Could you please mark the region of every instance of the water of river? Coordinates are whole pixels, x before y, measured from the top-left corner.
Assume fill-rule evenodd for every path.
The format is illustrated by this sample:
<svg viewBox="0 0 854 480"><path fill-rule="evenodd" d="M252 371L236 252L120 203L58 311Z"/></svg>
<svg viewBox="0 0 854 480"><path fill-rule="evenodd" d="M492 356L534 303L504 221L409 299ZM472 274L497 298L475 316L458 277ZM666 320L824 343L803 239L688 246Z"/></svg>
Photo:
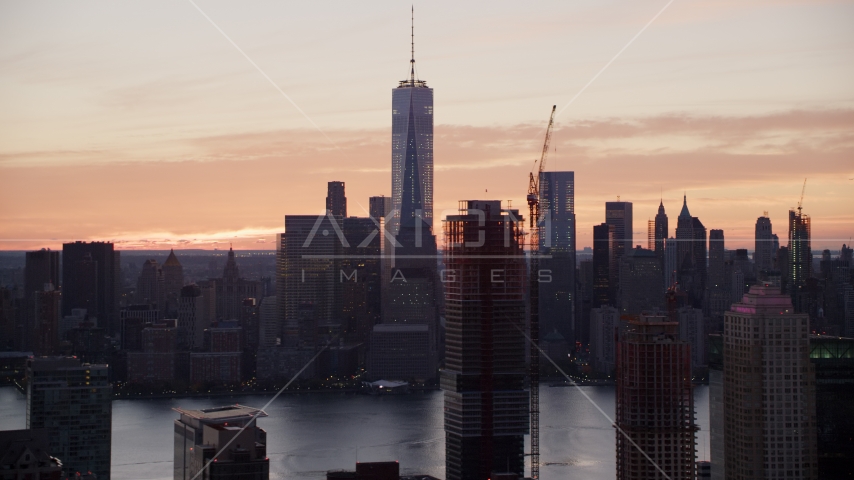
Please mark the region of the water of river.
<svg viewBox="0 0 854 480"><path fill-rule="evenodd" d="M323 479L328 469L353 469L356 461L399 460L402 473L422 473L444 478L443 398L440 391L406 395L378 397L350 394L317 394L281 395L266 411L270 415L257 423L267 431L271 479ZM608 419L575 387L541 388L541 478L545 480L573 478L594 479L615 479L615 432ZM127 480L172 480L173 422L178 415L170 409L177 407L196 409L238 403L254 407L262 407L271 396L202 397L144 400L117 400L113 402L112 451L112 478ZM25 428L26 398L13 388L0 388L0 430ZM695 387L695 401L699 430L697 434L697 459L709 459L708 386ZM614 387L580 387L609 416L613 417L615 402Z"/></svg>

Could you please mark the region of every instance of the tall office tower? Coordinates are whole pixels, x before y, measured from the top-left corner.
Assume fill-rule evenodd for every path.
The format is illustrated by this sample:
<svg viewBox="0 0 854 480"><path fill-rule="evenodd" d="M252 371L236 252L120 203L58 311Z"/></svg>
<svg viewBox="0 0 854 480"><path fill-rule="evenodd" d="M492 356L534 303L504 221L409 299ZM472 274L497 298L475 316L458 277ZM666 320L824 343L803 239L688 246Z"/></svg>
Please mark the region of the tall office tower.
<svg viewBox="0 0 854 480"><path fill-rule="evenodd" d="M709 248L707 292L707 300L704 304L704 309L710 316L717 317L721 317L731 304L730 284L727 278L726 255L724 245L724 231L716 228L709 231Z"/></svg>
<svg viewBox="0 0 854 480"><path fill-rule="evenodd" d="M190 480L197 477L202 480L214 479L231 480L267 480L269 476L269 460L266 454L266 432L257 426L256 420L260 417L267 417L266 413L258 409L235 404L229 406L196 410L172 409L181 415L174 423L174 480ZM206 472L198 474L207 465Z"/></svg>
<svg viewBox="0 0 854 480"><path fill-rule="evenodd" d="M590 344L591 339L590 320L591 310L593 307L593 296L594 272L592 259L580 261L577 271L577 290L575 314L575 325L574 330L576 342L584 348Z"/></svg>
<svg viewBox="0 0 854 480"><path fill-rule="evenodd" d="M772 231L772 223L766 212L764 216L758 217L755 226L755 247L753 259L754 260L757 276L764 272L774 270L773 263L775 251L773 246Z"/></svg>
<svg viewBox="0 0 854 480"><path fill-rule="evenodd" d="M678 275L678 253L677 240L672 237L665 240L665 253L664 270L665 280L664 284L665 288L670 288L673 284L677 282Z"/></svg>
<svg viewBox="0 0 854 480"><path fill-rule="evenodd" d="M391 231L396 234L400 225L411 219L420 218L433 230L433 89L428 87L425 81L416 79L414 53L414 26L413 29L413 43L410 65L410 77L399 82L398 87L393 90L392 105L392 208L396 213L395 218L389 220L392 224Z"/></svg>
<svg viewBox="0 0 854 480"><path fill-rule="evenodd" d="M62 307L63 315L71 315L74 308L84 308L92 315L98 318L100 325L105 326L109 335L116 335L120 329L118 314L118 291L120 283L120 252L114 250L114 244L106 242L86 242L63 243L62 266L62 284L63 296Z"/></svg>
<svg viewBox="0 0 854 480"><path fill-rule="evenodd" d="M144 262L140 271L140 276L138 277L135 298L137 304L150 304L155 306L157 310L163 312L163 308L165 303L165 289L163 272L156 260L150 259Z"/></svg>
<svg viewBox="0 0 854 480"><path fill-rule="evenodd" d="M260 308L259 337L259 347L273 347L277 345L281 334L281 327L279 321L277 301L277 296L266 296L261 301Z"/></svg>
<svg viewBox="0 0 854 480"><path fill-rule="evenodd" d="M61 295L59 290L55 290L49 282L44 287L42 291L36 291L32 293L30 298L32 317L32 350L35 356L44 356L55 355L59 353L59 328Z"/></svg>
<svg viewBox="0 0 854 480"><path fill-rule="evenodd" d="M672 322L663 316L642 315L636 320L630 320L627 330L617 343L616 374L617 479L694 479L695 443L695 416L691 378L690 344L678 339L678 322Z"/></svg>
<svg viewBox="0 0 854 480"><path fill-rule="evenodd" d="M285 233L281 234L279 248L277 252L277 299L286 339L283 343L296 343L299 335L300 310L305 303L313 305L312 316L319 325L327 325L340 321L340 298L339 291L342 284L343 275L340 271L338 258L342 255L346 238L342 228L334 216L324 215L286 215L285 220ZM314 344L305 347L314 348Z"/></svg>
<svg viewBox="0 0 854 480"><path fill-rule="evenodd" d="M183 349L196 349L203 347L204 330L210 327L216 318L216 292L214 287L207 284L201 285L191 284L183 287L179 298L177 323L178 329L178 344Z"/></svg>
<svg viewBox="0 0 854 480"><path fill-rule="evenodd" d="M620 326L620 311L610 306L603 306L598 308L591 309L590 318L590 361L595 372L604 375L613 375L615 367L615 352L616 342L619 334L618 330Z"/></svg>
<svg viewBox="0 0 854 480"><path fill-rule="evenodd" d="M216 317L218 321L244 320L244 300L257 298L260 285L258 281L250 280L240 277L239 270L233 249L230 247L222 278L213 279L216 289Z"/></svg>
<svg viewBox="0 0 854 480"><path fill-rule="evenodd" d="M575 336L573 320L575 306L576 236L574 204L574 171L562 171L560 172L541 172L540 177L540 194L539 203L542 213L540 226L539 249L544 258L540 258L540 272L550 271L551 281L539 283L539 299L540 339L555 331L559 332L570 346L575 344Z"/></svg>
<svg viewBox="0 0 854 480"><path fill-rule="evenodd" d="M655 246L654 248L656 256L664 266L665 261L665 242L669 235L668 220L663 204L663 200L661 200L658 210L654 220L654 234Z"/></svg>
<svg viewBox="0 0 854 480"><path fill-rule="evenodd" d="M701 374L707 365L706 331L703 310L685 306L678 309L679 335L680 339L690 344L691 348L691 359L692 371Z"/></svg>
<svg viewBox="0 0 854 480"><path fill-rule="evenodd" d="M818 470L818 478L851 478L854 474L854 465L851 461L854 456L854 439L851 434L854 429L854 358L851 354L854 350L854 338L847 338L825 335L811 335L810 340L810 360L815 369L816 385L816 419L818 434L817 440Z"/></svg>
<svg viewBox="0 0 854 480"><path fill-rule="evenodd" d="M343 327L346 341L352 344L367 342L371 334L371 330L381 319L381 306L382 277L381 260L383 235L379 231L379 227L371 217L350 217L343 220L343 231L348 244L343 248L345 257L340 263L339 280L342 298L341 303ZM378 223L382 218L377 218Z"/></svg>
<svg viewBox="0 0 854 480"><path fill-rule="evenodd" d="M28 429L47 429L49 436L49 452L60 459L66 472L92 472L100 479L109 479L111 462L111 413L112 387L108 381L109 366L82 363L76 357L43 357L28 359L27 364L27 400L26 425Z"/></svg>
<svg viewBox="0 0 854 480"><path fill-rule="evenodd" d="M620 260L619 291L619 303L621 315L635 315L645 312L650 312L663 307L664 291L660 282L662 275L662 267L655 255L654 251L644 249L637 247L626 252Z"/></svg>
<svg viewBox="0 0 854 480"><path fill-rule="evenodd" d="M32 292L43 291L45 284L51 283L55 288L59 288L60 270L59 252L43 249L38 251L26 252L25 257L24 282L24 295L26 299Z"/></svg>
<svg viewBox="0 0 854 480"><path fill-rule="evenodd" d="M626 202L618 201L616 202L606 202L606 224L614 226L614 239L615 265L619 265L619 260L623 254L633 248L632 211L632 202ZM617 276L619 272L614 272ZM615 280L619 281L615 276Z"/></svg>
<svg viewBox="0 0 854 480"><path fill-rule="evenodd" d="M615 300L614 295L615 287L611 281L614 276L612 273L615 262L614 256L615 246L615 227L604 223L593 227L593 273L594 277L593 290L593 300L592 307L594 308L606 305L615 305Z"/></svg>
<svg viewBox="0 0 854 480"><path fill-rule="evenodd" d="M788 478L817 479L815 387L815 374L809 358L809 320L807 315L794 313L791 299L774 286L754 285L747 294L726 313L724 335L724 376L725 476L728 480L742 480L758 478Z"/></svg>
<svg viewBox="0 0 854 480"><path fill-rule="evenodd" d="M496 478L495 473L511 473L521 478L524 468L524 437L529 427L529 401L525 386L525 338L519 331L526 324L525 287L526 267L523 248L523 221L517 210L502 210L500 201L469 200L461 202L459 215L449 215L445 220L446 310L446 351L441 383L444 390L446 445L446 476L447 480Z"/></svg>
<svg viewBox="0 0 854 480"><path fill-rule="evenodd" d="M379 222L380 218L384 218L391 212L392 208L391 197L381 196L373 196L369 198L369 217Z"/></svg>
<svg viewBox="0 0 854 480"><path fill-rule="evenodd" d="M799 210L789 210L788 253L788 293L792 296L795 309L800 312L804 311L805 302L801 295L807 281L812 275L812 258L810 242L811 234L810 217Z"/></svg>
<svg viewBox="0 0 854 480"><path fill-rule="evenodd" d="M336 217L345 218L347 217L347 200L345 194L345 183L340 181L330 181L328 184L328 191L326 199L326 210Z"/></svg>
<svg viewBox="0 0 854 480"><path fill-rule="evenodd" d="M686 195L683 199L683 206L679 216L676 232L677 250L677 278L683 291L687 292L692 303L696 307L700 307L705 293L705 288L707 264L706 229L697 217L692 217L687 206L687 199Z"/></svg>
<svg viewBox="0 0 854 480"><path fill-rule="evenodd" d="M184 284L184 278L183 267L172 249L169 255L163 265L162 268L164 280L164 286L165 308L163 312L166 318L177 318L178 300L180 296L180 291Z"/></svg>

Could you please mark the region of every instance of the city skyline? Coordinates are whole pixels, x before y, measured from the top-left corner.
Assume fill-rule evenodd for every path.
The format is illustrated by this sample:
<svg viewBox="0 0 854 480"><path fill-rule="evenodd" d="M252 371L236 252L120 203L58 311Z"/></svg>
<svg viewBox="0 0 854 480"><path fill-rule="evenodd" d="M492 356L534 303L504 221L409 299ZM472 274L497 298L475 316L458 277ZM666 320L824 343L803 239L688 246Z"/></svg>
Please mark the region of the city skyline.
<svg viewBox="0 0 854 480"><path fill-rule="evenodd" d="M333 15L312 8L263 5L234 12L222 4L198 3L198 7L300 107L289 104L189 2L180 8L113 6L90 10L61 5L47 14L20 4L4 4L1 54L4 110L0 115L0 169L4 180L0 204L17 207L0 210L2 250L34 250L72 240L113 240L119 249L146 248L273 248L285 214L318 213L326 181L347 182L352 214L367 215L368 196L387 195L390 162L388 90L409 72L409 6L359 9L347 5ZM687 191L693 210L708 227L727 230L728 248L751 248L755 221L766 210L774 224L783 226L789 208L796 206L804 177L809 178L803 210L813 218L813 249L838 248L850 238L854 215L843 208L854 199L851 164L854 97L850 95L851 64L846 59L854 40L842 21L854 8L850 2L786 2L739 5L734 1L705 6L661 2L613 8L617 5L537 6L520 11L499 3L485 16L472 7L416 5L415 34L418 74L437 88L434 219L453 212L458 198L489 197L524 202L525 180L538 149L548 104L559 105L548 170L575 171L578 248L592 245L592 226L600 222L603 202L621 198L634 204L639 230L645 216L653 218L661 197L668 211L677 211L680 196ZM499 81L473 81L485 74ZM728 38L709 35L723 28Z"/></svg>

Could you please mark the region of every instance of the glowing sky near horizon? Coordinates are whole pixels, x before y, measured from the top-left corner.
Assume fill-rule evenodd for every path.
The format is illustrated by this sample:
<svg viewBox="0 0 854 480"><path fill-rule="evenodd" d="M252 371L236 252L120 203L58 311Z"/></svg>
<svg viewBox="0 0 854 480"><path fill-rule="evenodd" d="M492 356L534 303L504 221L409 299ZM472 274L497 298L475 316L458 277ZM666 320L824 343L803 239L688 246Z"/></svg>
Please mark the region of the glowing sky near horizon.
<svg viewBox="0 0 854 480"><path fill-rule="evenodd" d="M1 2L0 12L0 250L56 248L68 240L113 240L123 248L211 248L233 242L236 248L274 248L274 234L283 230L283 215L320 213L329 180L345 181L351 215L363 215L369 195L390 195L390 90L408 74L410 5L397 2L254 2L250 4L204 0L195 2L319 126L335 147L300 113L186 0L165 2ZM804 178L808 178L803 210L812 216L813 248L839 248L854 232L854 1L676 0L557 120L549 169L575 171L578 248L591 245L592 225L604 222L604 201L617 198L634 203L634 240L646 245L646 225L662 197L673 227L685 191L690 209L709 228L724 228L728 248L751 248L755 218L768 210L776 233L785 240L787 210L797 204ZM419 76L435 89L435 218L455 209L458 199L493 197L523 206L528 172L541 147L543 130L552 104L563 107L665 4L668 0L546 2L416 2L416 57Z"/></svg>

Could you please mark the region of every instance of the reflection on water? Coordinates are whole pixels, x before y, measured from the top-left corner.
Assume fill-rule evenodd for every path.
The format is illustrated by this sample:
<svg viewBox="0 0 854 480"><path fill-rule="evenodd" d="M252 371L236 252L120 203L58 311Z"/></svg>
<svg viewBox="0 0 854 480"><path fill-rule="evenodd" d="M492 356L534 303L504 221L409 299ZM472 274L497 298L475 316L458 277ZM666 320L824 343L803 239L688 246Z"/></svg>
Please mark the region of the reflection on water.
<svg viewBox="0 0 854 480"><path fill-rule="evenodd" d="M325 478L325 471L333 469L353 469L356 461L399 460L402 473L422 473L444 478L444 444L442 392L385 397L337 394L282 395L267 410L269 417L258 422L267 432L271 479ZM543 388L541 392L541 475L543 479L575 478L610 479L615 477L615 432L609 421L573 387ZM172 479L172 423L177 416L171 409L178 406L191 410L235 403L261 408L271 396L236 396L230 397L142 400L115 400L113 404L112 478L120 479ZM0 430L25 428L25 397L12 388L0 388ZM708 387L702 386L694 389L699 428L697 445L698 458L708 459ZM614 411L614 387L581 387L610 416Z"/></svg>

